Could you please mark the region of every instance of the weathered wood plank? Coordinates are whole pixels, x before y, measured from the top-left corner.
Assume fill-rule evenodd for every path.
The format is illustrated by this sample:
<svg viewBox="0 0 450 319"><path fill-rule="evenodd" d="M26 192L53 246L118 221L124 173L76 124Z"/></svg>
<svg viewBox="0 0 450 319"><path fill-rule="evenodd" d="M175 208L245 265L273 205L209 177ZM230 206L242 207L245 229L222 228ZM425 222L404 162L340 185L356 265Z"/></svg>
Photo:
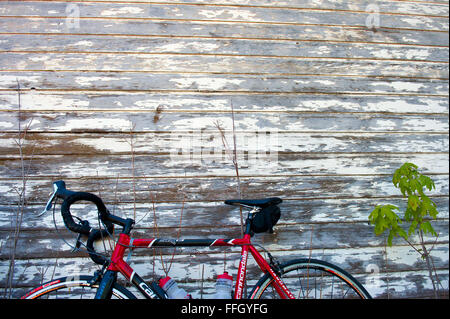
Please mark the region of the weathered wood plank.
<svg viewBox="0 0 450 319"><path fill-rule="evenodd" d="M392 176L394 168L400 167L404 162L409 161L419 166L423 172L435 174L449 174L448 153L411 153L391 154L387 153L339 154L304 153L300 154L278 154L278 165L274 165L273 161L257 161L252 166L243 161L239 161L239 172L242 177L257 177L278 176L282 177L311 175L351 175L387 175ZM66 155L38 155L28 156L24 159L27 166L29 177L42 178L48 181L62 178L72 179L76 182L81 178L89 180L106 179L129 178L133 176L131 154L110 156ZM134 176L138 178L146 178L150 181L161 178L169 177L181 180L192 177L224 177L235 178L235 172L231 162L227 157L213 161L204 158L201 163L188 156L177 156L175 160L166 155L134 155L135 171ZM0 172L6 179L13 178L21 179L21 164L18 149L11 154L0 157ZM44 189L50 186L44 185Z"/></svg>
<svg viewBox="0 0 450 319"><path fill-rule="evenodd" d="M448 95L448 80L438 79L411 79L358 77L317 76L318 74L310 76L298 76L286 75L282 76L270 75L238 75L192 74L188 75L143 73L113 72L49 72L36 71L32 72L0 72L0 81L3 89L12 89L17 88L17 80L24 89L33 88L37 90L56 90L115 91L119 90L128 91L166 91L215 92L220 91L246 93L296 93L337 94L351 94L404 95ZM391 68L391 63L386 67ZM379 65L380 70L384 67Z"/></svg>
<svg viewBox="0 0 450 319"><path fill-rule="evenodd" d="M243 57L221 56L189 56L188 60L183 56L176 55L170 56L164 54L160 56L136 54L113 54L51 53L15 53L0 53L0 62L4 70L57 70L80 71L92 70L105 71L143 71L147 72L158 71L182 73L186 72L233 73L251 73L258 69L258 74L279 74L303 75L314 74L327 75L338 74L342 75L367 76L421 77L425 74L430 74L437 78L448 78L448 63L438 63L391 61L387 63L380 61L371 61L336 59L306 59L300 60L293 58L280 59L272 57Z"/></svg>
<svg viewBox="0 0 450 319"><path fill-rule="evenodd" d="M133 203L172 202L222 202L227 199L238 197L235 178L231 177L200 177L138 179L134 181L130 178L125 180L103 179L87 181L83 179L76 181L66 180L69 189L90 192L98 194L108 203L123 202ZM297 175L299 176L249 177L241 177L241 192L247 198L260 198L278 196L287 200L338 199L379 198L386 198L386 200L401 197L399 190L392 185L390 176L307 176ZM44 203L48 200L51 184L50 180L33 179L27 181L27 202L32 203ZM2 185L3 192L0 196L0 202L4 205L16 205L18 198L17 193L13 191L15 187L20 187L20 183L15 180L3 180ZM436 187L431 194L435 196L448 196L448 175L433 175Z"/></svg>
<svg viewBox="0 0 450 319"><path fill-rule="evenodd" d="M320 25L312 26L307 25L245 24L210 22L153 21L137 20L131 22L127 20L116 20L112 22L108 19L83 19L82 23L78 29L67 27L65 17L60 19L3 17L0 21L0 33L53 34L85 35L124 36L128 37L142 36L153 37L204 38L249 39L257 41L264 40L309 41L337 42L386 43L434 46L448 46L449 41L447 32L437 31L419 31L406 29L393 31L389 29L380 28L375 31L360 26L354 27Z"/></svg>
<svg viewBox="0 0 450 319"><path fill-rule="evenodd" d="M191 6L172 4L164 4L154 3L150 5L134 3L134 5L109 3L77 3L81 18L110 18L112 23L112 18L174 20L205 21L223 21L249 24L256 23L303 24L312 25L323 24L324 20L329 25L360 26L366 26L366 20L370 13L365 10L361 12L356 11L322 10L294 10L285 8L241 7ZM443 16L417 15L409 13L405 15L396 13L384 14L383 9L379 9L380 26L388 28L412 28L424 30L448 30L448 11L440 11ZM33 2L12 2L7 4L0 13L4 16L28 16L66 18L67 2L41 2L37 5Z"/></svg>
<svg viewBox="0 0 450 319"><path fill-rule="evenodd" d="M448 47L427 47L404 45L360 43L318 42L307 42L297 43L290 41L258 41L243 39L211 39L157 38L135 37L109 37L90 35L86 35L82 37L71 35L60 36L56 35L30 34L0 34L1 51L32 51L81 52L98 52L149 53L223 55L252 56L252 55L307 58L314 57L395 60L432 61L448 62Z"/></svg>
<svg viewBox="0 0 450 319"><path fill-rule="evenodd" d="M217 135L218 129L213 126L218 120L223 127L228 129L232 127L232 118L229 113L173 112L164 108L160 108L152 112L139 112L131 113L125 109L121 111L111 112L78 112L74 113L60 112L33 112L21 113L20 118L22 124L31 121L28 132L106 132L128 132L132 131L138 133L152 131L156 132L189 131L202 130L206 134ZM440 116L406 115L387 115L383 113L372 114L350 113L284 113L273 112L260 114L256 113L242 114L234 114L236 131L274 132L291 131L314 132L320 133L324 131L333 132L416 132L443 133L448 131L448 118L445 114ZM1 112L0 132L18 132L19 114L14 112Z"/></svg>
<svg viewBox="0 0 450 319"><path fill-rule="evenodd" d="M373 96L365 94L353 95L276 94L232 94L223 92L217 93L181 93L119 92L61 92L56 91L52 92L29 90L21 90L21 110L28 111L35 111L44 110L53 112L58 110L65 111L92 111L115 112L125 110L131 114L135 112L161 112L163 119L165 110L173 111L200 112L220 112L231 113L231 103L235 112L245 114L252 112L263 114L277 114L281 112L294 112L335 113L339 112L352 113L367 113L380 112L385 113L414 114L419 113L423 115L437 113L448 115L448 97L418 96ZM0 106L2 110L18 110L18 98L17 91L0 91Z"/></svg>
<svg viewBox="0 0 450 319"><path fill-rule="evenodd" d="M146 155L169 153L172 160L184 161L183 155L191 156L194 162L220 160L227 157L220 133L211 129L202 134L201 127L190 132L182 131L154 133L134 133L131 139L128 133L81 133L77 134L35 133L29 132L23 150L24 154L47 155L114 155L131 154L131 140L133 143L133 154ZM256 135L254 131L236 132L237 148L239 159L256 159L260 156L266 158L267 152L271 153L274 159L279 152L296 153L409 153L443 152L448 151L448 137L447 133L433 134L408 133L394 134L383 132L360 133L344 132L298 132L292 131L276 132L272 131L272 135L262 134ZM0 136L0 142L3 146L0 152L3 156L17 153L17 134L11 133L5 133ZM233 137L228 131L227 138L231 141Z"/></svg>
<svg viewBox="0 0 450 319"><path fill-rule="evenodd" d="M101 192L93 191L102 197L111 213L123 217L136 218L136 229L142 229L152 235L156 224L161 229L165 228L180 229L180 217L182 217L181 229L186 228L197 228L236 229L240 224L239 210L226 205L222 201L204 202L190 202L188 198L182 203L184 197L180 196L180 202L160 202L165 198L153 198L149 195L145 202L141 201L130 203L131 194L122 192L113 199L108 194L107 189L102 189ZM370 212L380 203L396 203L403 212L406 207L406 201L399 198L358 198L334 199L330 198L290 200L283 196L284 202L280 205L281 211L281 218L277 225L307 224L313 227L317 224L362 223L367 222ZM38 217L45 206L45 197L41 196L42 203L28 204L24 211L21 227L21 231L55 230L54 221L60 230L64 227L60 214L60 201L57 205L55 220L52 211ZM2 204L0 212L0 229L5 232L14 229L18 206ZM439 219L448 221L449 213L448 197L439 197L431 196L432 200L436 203L439 214ZM88 208L78 211L74 205L73 213L95 225L97 217L95 210ZM43 195L44 187L41 187Z"/></svg>
<svg viewBox="0 0 450 319"><path fill-rule="evenodd" d="M262 245L270 251L297 251L301 249L308 249L319 251L326 249L349 249L373 247L385 247L386 236L375 236L373 232L373 226L366 223L317 224L311 225L306 224L294 225L276 225L273 234L265 234L256 235L252 241ZM44 257L61 258L68 257L74 254L68 244L73 246L77 236L73 233L69 233L63 228L59 228L59 231L26 231L20 232L19 243L15 251L16 259L28 259ZM219 228L199 228L182 228L180 238L186 239L201 238L239 238L240 232L239 227ZM133 231L133 238L177 238L178 229L174 228L166 229L162 228L156 233L151 229ZM448 244L448 220L433 221L433 227L439 235L439 244ZM8 244L5 244L0 254L0 258L5 259L9 256ZM105 254L105 248L110 249L109 244L99 243L97 252ZM434 236L426 236L425 243L432 245L435 241ZM10 232L0 232L1 241L5 242ZM405 243L403 239L396 238L392 241L397 245L401 245ZM418 236L410 241L416 244ZM165 249L169 255L173 249ZM86 256L85 250L79 256ZM444 262L448 262L448 255L444 260ZM141 254L140 250L134 254ZM141 253L145 255L145 250Z"/></svg>

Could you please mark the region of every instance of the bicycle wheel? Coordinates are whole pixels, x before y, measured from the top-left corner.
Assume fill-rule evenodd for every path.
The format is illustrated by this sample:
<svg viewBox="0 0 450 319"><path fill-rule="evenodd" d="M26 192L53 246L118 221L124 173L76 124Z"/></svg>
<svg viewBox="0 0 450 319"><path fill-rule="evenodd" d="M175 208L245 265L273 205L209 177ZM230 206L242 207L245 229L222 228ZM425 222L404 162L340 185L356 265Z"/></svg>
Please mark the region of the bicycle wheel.
<svg viewBox="0 0 450 319"><path fill-rule="evenodd" d="M296 299L358 299L371 299L370 295L362 285L358 281L345 271L338 267L329 263L323 261L312 259L298 259L282 264L281 267L282 273L280 277ZM281 297L277 292L274 287L275 282L267 272L257 283L253 288L249 296L250 299L277 299Z"/></svg>
<svg viewBox="0 0 450 319"><path fill-rule="evenodd" d="M80 275L82 276L72 276L64 277L47 282L29 292L20 299L35 299L39 298L46 299L93 299L95 295L99 284L93 285L89 282L94 278L91 276ZM122 286L116 283L113 288L112 299L137 299L132 293Z"/></svg>

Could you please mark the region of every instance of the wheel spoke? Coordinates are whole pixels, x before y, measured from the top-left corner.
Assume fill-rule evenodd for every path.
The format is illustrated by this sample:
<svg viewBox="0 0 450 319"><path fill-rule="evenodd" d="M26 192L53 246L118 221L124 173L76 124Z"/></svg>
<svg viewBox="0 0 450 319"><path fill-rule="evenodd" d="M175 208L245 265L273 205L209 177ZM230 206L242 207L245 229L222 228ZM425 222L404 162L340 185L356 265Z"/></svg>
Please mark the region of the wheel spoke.
<svg viewBox="0 0 450 319"><path fill-rule="evenodd" d="M358 298L370 298L370 296L364 288L350 275L338 267L329 264L325 262L314 260L298 260L298 261L287 263L282 266L283 269L281 278L286 286L294 295L297 299L318 299L341 298L345 299ZM260 279L256 286L260 287L256 294L256 298L263 298L268 299L279 298L279 294L273 289L268 287L273 285L273 279L267 274Z"/></svg>

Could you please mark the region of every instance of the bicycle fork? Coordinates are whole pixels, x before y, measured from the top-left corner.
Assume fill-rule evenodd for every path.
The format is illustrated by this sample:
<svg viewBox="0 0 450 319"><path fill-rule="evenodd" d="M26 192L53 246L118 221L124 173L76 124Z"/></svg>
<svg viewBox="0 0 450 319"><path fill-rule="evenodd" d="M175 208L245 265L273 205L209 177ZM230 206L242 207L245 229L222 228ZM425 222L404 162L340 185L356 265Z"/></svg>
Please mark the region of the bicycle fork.
<svg viewBox="0 0 450 319"><path fill-rule="evenodd" d="M112 290L117 279L117 272L111 270L107 270L102 277L94 299L110 299L112 295Z"/></svg>
<svg viewBox="0 0 450 319"><path fill-rule="evenodd" d="M134 285L142 292L145 297L152 299L168 299L167 295L163 289L155 282L151 282L148 286L145 282L141 277L134 273L131 280ZM102 277L94 299L110 299L112 295L112 291L115 284L117 280L117 272L113 270L107 270Z"/></svg>
<svg viewBox="0 0 450 319"><path fill-rule="evenodd" d="M132 283L141 291L144 296L150 299L164 299L168 298L164 290L154 281L147 285L143 279L123 260L123 257L126 247L130 245L130 239L128 235L123 233L119 235L119 243L121 244L116 245L115 249L112 254L111 261L100 282L99 288L97 290L95 299L107 299L111 298L113 287L117 280L117 274L119 271Z"/></svg>

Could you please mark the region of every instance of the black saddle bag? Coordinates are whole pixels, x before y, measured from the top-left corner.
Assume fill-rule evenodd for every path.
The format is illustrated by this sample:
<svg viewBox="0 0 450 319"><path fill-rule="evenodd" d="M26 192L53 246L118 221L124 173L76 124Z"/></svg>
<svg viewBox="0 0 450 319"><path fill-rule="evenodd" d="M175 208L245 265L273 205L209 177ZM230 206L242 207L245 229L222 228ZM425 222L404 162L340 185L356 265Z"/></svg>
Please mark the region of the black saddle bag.
<svg viewBox="0 0 450 319"><path fill-rule="evenodd" d="M254 215L252 222L252 226L251 228L254 233L261 233L266 232L273 233L273 228L276 224L280 218L281 212L280 214L280 209L277 205L273 205L264 208Z"/></svg>

